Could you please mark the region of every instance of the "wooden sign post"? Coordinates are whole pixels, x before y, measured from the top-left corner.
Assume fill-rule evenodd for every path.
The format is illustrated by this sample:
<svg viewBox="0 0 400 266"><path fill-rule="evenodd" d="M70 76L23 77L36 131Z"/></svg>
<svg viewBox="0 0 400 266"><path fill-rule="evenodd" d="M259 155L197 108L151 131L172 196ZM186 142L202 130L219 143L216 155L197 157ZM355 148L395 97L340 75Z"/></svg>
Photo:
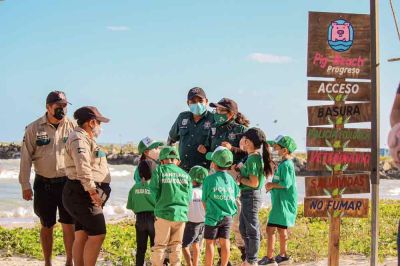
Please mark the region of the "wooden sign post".
<svg viewBox="0 0 400 266"><path fill-rule="evenodd" d="M371 83L367 80L361 82L347 81L347 78L357 79L371 79L370 40L371 36L369 15L309 12L308 56L307 73L308 77L321 78L334 78L334 81L327 81L309 80L308 85L308 100L320 100L334 101L333 105L312 106L308 107L308 126L320 126L329 125L333 127L307 127L307 147L314 147L314 150L307 150L307 169L311 171L327 171L332 175L324 176L306 177L305 184L306 197L304 201L304 215L308 217L329 217L329 233L328 266L339 266L340 220L345 217L362 218L368 217L369 200L362 198L342 198L343 194L370 193L370 176L367 172L359 173L345 174L346 171L370 171L372 160L371 152L360 152L353 150L359 148L371 148L371 129L344 128L351 123L370 122L372 118L371 93ZM315 150L316 147L326 148L323 150ZM330 196L323 198L318 196Z"/></svg>

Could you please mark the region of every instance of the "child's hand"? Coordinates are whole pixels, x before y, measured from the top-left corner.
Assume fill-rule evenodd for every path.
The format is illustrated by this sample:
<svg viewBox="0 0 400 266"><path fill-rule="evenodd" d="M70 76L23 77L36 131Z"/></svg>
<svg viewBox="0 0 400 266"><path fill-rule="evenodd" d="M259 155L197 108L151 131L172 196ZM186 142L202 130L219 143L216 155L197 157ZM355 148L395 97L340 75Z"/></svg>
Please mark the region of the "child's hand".
<svg viewBox="0 0 400 266"><path fill-rule="evenodd" d="M225 141L221 143L221 147L222 146L230 150L232 149L232 145L228 142Z"/></svg>
<svg viewBox="0 0 400 266"><path fill-rule="evenodd" d="M199 145L197 151L202 154L206 154L207 152L207 150L205 146L203 145Z"/></svg>
<svg viewBox="0 0 400 266"><path fill-rule="evenodd" d="M271 182L267 182L269 183L266 183L265 188L268 192L269 191L273 189L273 185L275 185Z"/></svg>

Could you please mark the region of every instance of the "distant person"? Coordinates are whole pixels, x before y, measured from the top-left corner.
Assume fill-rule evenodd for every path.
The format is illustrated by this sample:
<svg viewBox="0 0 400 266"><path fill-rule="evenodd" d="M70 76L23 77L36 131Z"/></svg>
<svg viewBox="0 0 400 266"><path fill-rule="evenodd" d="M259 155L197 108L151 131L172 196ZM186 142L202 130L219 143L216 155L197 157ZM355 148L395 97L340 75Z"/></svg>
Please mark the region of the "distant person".
<svg viewBox="0 0 400 266"><path fill-rule="evenodd" d="M233 160L233 153L226 148L221 146L211 152L207 154L207 159L212 161L211 166L215 173L206 177L203 184L203 189L202 200L206 210L204 239L206 239L206 245L205 266L212 266L214 257L214 248L216 240L218 240L221 248L221 266L227 266L229 261L230 253L230 231L233 220L233 216L237 214L236 198L239 196L239 188L231 175L227 171L232 166Z"/></svg>
<svg viewBox="0 0 400 266"><path fill-rule="evenodd" d="M260 229L260 224L258 215L262 202L262 189L265 183L266 177L273 175L273 164L269 150L265 134L260 128L251 128L241 135L240 143L241 149L246 151L248 155L243 165L236 166L239 171L237 178L240 185L241 192L240 199L242 207L239 220L241 221L239 226L242 237L245 243L245 251L246 257L244 265L258 265L258 254L261 240Z"/></svg>
<svg viewBox="0 0 400 266"><path fill-rule="evenodd" d="M190 110L190 111L181 112L169 132L168 145L172 145L179 141L179 151L181 158L180 167L188 173L192 167L198 165L208 168L209 164L205 157L205 155L210 148L210 140L211 126L214 122L212 113L207 110L208 100L203 88L195 87L190 89L187 96L187 104Z"/></svg>
<svg viewBox="0 0 400 266"><path fill-rule="evenodd" d="M129 192L129 195L127 205L127 209L134 211L136 218L135 226L136 232L136 266L143 266L145 262L145 256L147 249L148 242L150 241L150 247L154 246L155 231L154 226L155 218L154 214L155 200L151 193L149 185L152 173L157 166L157 164L154 160L146 159L140 162L137 168L139 173L140 181L135 184Z"/></svg>
<svg viewBox="0 0 400 266"><path fill-rule="evenodd" d="M88 106L84 106L75 111L74 118L77 120L78 126L69 136L66 145L65 165L68 178L62 194L63 204L75 221L75 239L73 247L74 266L95 266L99 254L106 234L106 225L103 211L103 207L110 195L111 190L110 185L111 178L107 162L106 155L97 144L96 140L99 136L101 132L101 123L109 123L109 119L102 116L96 107Z"/></svg>
<svg viewBox="0 0 400 266"><path fill-rule="evenodd" d="M164 145L162 142L155 141L152 139L148 137L146 137L140 141L138 147L138 151L141 156L139 161L147 160L151 160L158 164L158 159L160 151L160 147ZM134 175L134 179L135 183L140 183L138 182L142 181L140 176L138 166L135 170Z"/></svg>
<svg viewBox="0 0 400 266"><path fill-rule="evenodd" d="M267 183L265 187L267 191L271 191L271 199L272 207L268 218L267 229L267 233L268 237L267 242L267 254L259 263L259 265L268 265L273 264L288 263L290 258L287 252L288 228L294 226L297 214L298 202L296 179L294 164L292 160L292 153L296 150L297 146L294 140L288 136L279 136L276 140L270 143L281 158L282 159L273 177L272 182ZM275 237L276 230L278 230L279 235L280 253L275 257L273 257L274 249L276 240Z"/></svg>
<svg viewBox="0 0 400 266"><path fill-rule="evenodd" d="M393 106L391 111L390 122L392 128L389 134L388 140L388 144L390 151L390 153L396 165L400 168L400 142L399 144L400 138L400 87L400 83L399 83ZM398 261L398 265L400 266L400 222L399 220L398 233L397 241Z"/></svg>
<svg viewBox="0 0 400 266"><path fill-rule="evenodd" d="M184 257L186 262L186 265L191 266L195 266L199 265L200 249L200 243L203 238L204 231L205 211L202 202L202 185L205 177L208 176L208 170L201 166L195 166L190 170L189 174L191 178L193 186L192 195L192 199L189 205L188 222L186 223L183 238L183 242L182 244ZM190 250L190 246L192 247L193 257L191 255Z"/></svg>
<svg viewBox="0 0 400 266"><path fill-rule="evenodd" d="M155 242L152 250L151 261L153 266L159 266L163 265L166 249L170 249L169 259L170 265L175 266L181 265L181 261L182 241L184 232L185 224L188 220L188 208L192 195L192 184L190 176L184 170L177 166L180 161L179 153L175 147L167 146L160 151L159 159L161 164L153 171L150 183L150 189L155 201L155 208L154 213L156 217L155 226Z"/></svg>
<svg viewBox="0 0 400 266"><path fill-rule="evenodd" d="M66 176L64 160L65 148L65 143L69 134L76 126L75 122L66 117L68 103L64 92L58 91L53 91L48 94L46 101L46 112L43 116L26 127L21 149L21 155L19 179L22 189L22 195L24 200L32 200L33 195L33 205L35 214L40 218L41 225L40 236L40 242L42 247L45 264L47 266L51 265L53 241L53 228L56 223L58 208L59 220L62 226L66 256L66 265L72 265L72 247L74 239L73 219L65 209L62 202L62 192L67 179ZM30 176L32 163L34 165L35 177L33 188L33 193L30 181Z"/></svg>

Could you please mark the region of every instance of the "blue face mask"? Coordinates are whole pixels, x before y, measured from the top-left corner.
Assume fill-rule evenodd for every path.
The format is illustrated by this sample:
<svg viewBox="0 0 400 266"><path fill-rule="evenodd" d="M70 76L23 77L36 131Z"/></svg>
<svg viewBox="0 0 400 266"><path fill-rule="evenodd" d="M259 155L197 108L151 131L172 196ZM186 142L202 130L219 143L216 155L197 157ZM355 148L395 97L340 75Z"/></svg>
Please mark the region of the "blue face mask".
<svg viewBox="0 0 400 266"><path fill-rule="evenodd" d="M200 103L196 103L194 104L190 104L189 107L191 112L195 115L202 115L206 110L206 106L204 104Z"/></svg>

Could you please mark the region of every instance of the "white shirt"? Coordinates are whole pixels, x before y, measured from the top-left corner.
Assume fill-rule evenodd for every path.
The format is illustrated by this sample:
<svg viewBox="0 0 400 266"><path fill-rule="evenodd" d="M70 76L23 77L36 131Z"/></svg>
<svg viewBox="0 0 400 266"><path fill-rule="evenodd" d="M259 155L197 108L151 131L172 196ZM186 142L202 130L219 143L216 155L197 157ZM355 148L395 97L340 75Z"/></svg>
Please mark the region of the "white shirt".
<svg viewBox="0 0 400 266"><path fill-rule="evenodd" d="M201 223L205 221L205 211L202 202L202 189L201 187L197 187L192 189L193 193L192 200L189 205L189 207L188 218L189 222L197 223Z"/></svg>

